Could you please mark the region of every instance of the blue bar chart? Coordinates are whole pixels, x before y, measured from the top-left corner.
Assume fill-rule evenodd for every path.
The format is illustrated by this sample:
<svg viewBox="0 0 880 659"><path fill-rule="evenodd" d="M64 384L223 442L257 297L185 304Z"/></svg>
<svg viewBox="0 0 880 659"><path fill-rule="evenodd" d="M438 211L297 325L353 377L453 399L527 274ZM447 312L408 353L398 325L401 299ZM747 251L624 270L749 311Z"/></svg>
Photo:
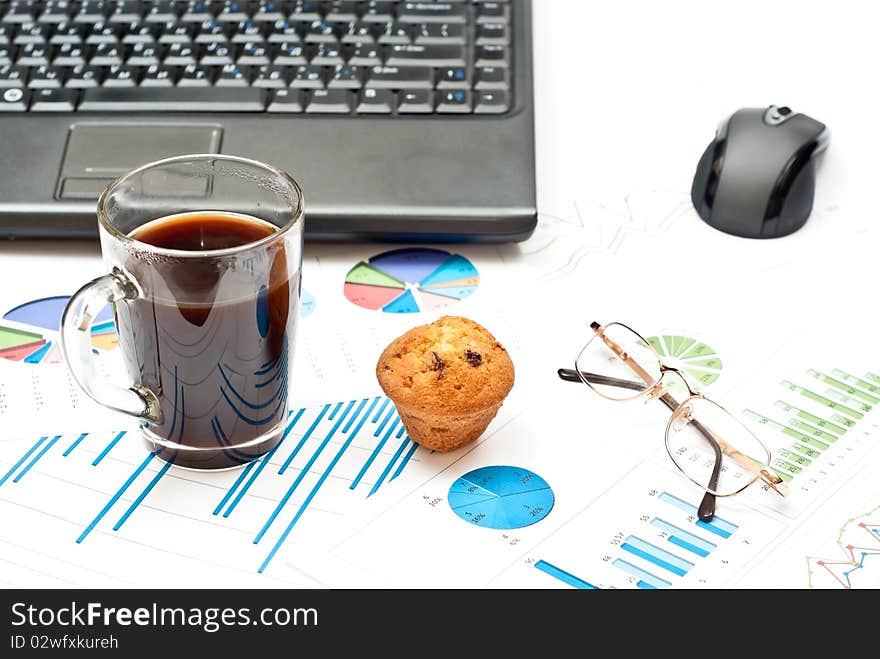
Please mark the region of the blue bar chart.
<svg viewBox="0 0 880 659"><path fill-rule="evenodd" d="M164 552L179 569L203 573L206 582L219 573L245 583L302 578L274 560L281 551L295 551L299 543L313 545L314 538L329 538L345 516L407 473L421 459L388 398L377 396L289 410L282 440L267 454L237 470L206 472L179 469L148 451L135 429L40 436L28 440L0 442L0 511L22 540L14 545L0 541L0 564L19 561L24 556L45 555L45 561L69 564L69 582L93 581L97 572L107 584L137 583L142 576L136 557L149 548L156 562ZM51 481L55 496L42 495Z"/></svg>
<svg viewBox="0 0 880 659"><path fill-rule="evenodd" d="M779 524L771 519L749 517L748 528L738 521L737 506L720 504L712 521L704 522L697 517L697 506L702 496L698 489L689 487L678 475L650 463L643 463L618 482L602 497L529 551L528 556L500 575L493 585L504 587L515 583L534 588L589 589L638 589L645 590L717 586L726 573L730 578L755 555L755 534L765 537Z"/></svg>

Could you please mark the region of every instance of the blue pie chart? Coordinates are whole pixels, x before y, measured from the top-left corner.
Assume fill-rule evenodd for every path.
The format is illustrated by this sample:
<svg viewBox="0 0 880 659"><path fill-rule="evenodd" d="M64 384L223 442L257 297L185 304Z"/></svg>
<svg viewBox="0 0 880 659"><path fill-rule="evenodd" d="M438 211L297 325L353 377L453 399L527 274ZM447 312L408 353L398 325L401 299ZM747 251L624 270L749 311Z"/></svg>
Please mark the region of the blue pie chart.
<svg viewBox="0 0 880 659"><path fill-rule="evenodd" d="M530 470L514 466L496 465L478 468L463 475L452 484L448 493L447 500L453 512L464 521L474 525L492 529L509 530L526 527L544 519L550 512L554 504L555 496L548 483L541 477Z"/></svg>

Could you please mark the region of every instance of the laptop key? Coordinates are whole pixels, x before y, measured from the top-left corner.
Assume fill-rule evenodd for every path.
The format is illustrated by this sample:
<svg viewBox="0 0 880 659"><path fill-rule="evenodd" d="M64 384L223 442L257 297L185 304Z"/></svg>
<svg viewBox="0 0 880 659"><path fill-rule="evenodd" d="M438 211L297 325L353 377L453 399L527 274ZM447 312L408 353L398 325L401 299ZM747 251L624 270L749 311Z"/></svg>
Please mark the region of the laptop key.
<svg viewBox="0 0 880 659"><path fill-rule="evenodd" d="M399 92L398 97L398 105L397 110L399 114L428 114L434 112L434 92L426 90L408 90Z"/></svg>
<svg viewBox="0 0 880 659"><path fill-rule="evenodd" d="M16 64L24 66L39 66L49 64L49 47L44 45L30 43L20 48L17 57Z"/></svg>
<svg viewBox="0 0 880 659"><path fill-rule="evenodd" d="M501 2L482 2L476 6L478 23L508 23L510 18L509 6L505 3Z"/></svg>
<svg viewBox="0 0 880 659"><path fill-rule="evenodd" d="M124 44L147 43L151 43L155 42L157 34L157 30L155 25L141 22L126 25L120 41Z"/></svg>
<svg viewBox="0 0 880 659"><path fill-rule="evenodd" d="M196 23L202 23L206 21L213 21L219 7L213 7L209 1L203 0L190 0L186 5L183 12L178 20L183 22Z"/></svg>
<svg viewBox="0 0 880 659"><path fill-rule="evenodd" d="M219 23L212 21L205 21L200 25L199 30L195 37L195 42L208 44L216 42L226 42L229 40L227 35L228 29Z"/></svg>
<svg viewBox="0 0 880 659"><path fill-rule="evenodd" d="M90 45L99 44L115 44L119 43L119 37L120 33L119 26L113 24L103 23L90 24L85 37L85 43Z"/></svg>
<svg viewBox="0 0 880 659"><path fill-rule="evenodd" d="M281 2L274 0L261 0L259 4L256 8L252 16L252 21L260 23L272 23L279 20L284 21L285 15L282 10L283 8Z"/></svg>
<svg viewBox="0 0 880 659"><path fill-rule="evenodd" d="M510 39L507 25L502 23L484 23L477 26L476 39L476 45L509 45Z"/></svg>
<svg viewBox="0 0 880 659"><path fill-rule="evenodd" d="M20 25L17 32L11 42L18 45L35 44L45 44L50 33L50 26L30 23Z"/></svg>
<svg viewBox="0 0 880 659"><path fill-rule="evenodd" d="M476 92L476 96L474 112L478 114L499 114L508 111L510 105L509 101L508 92L501 90L494 90L490 91L480 91Z"/></svg>
<svg viewBox="0 0 880 659"><path fill-rule="evenodd" d="M283 89L279 89L274 92L268 106L267 111L271 113L299 113L303 112L303 103L302 98L303 92L297 90Z"/></svg>
<svg viewBox="0 0 880 659"><path fill-rule="evenodd" d="M7 23L30 23L36 20L37 14L37 10L35 3L29 2L13 1L8 5L8 9L4 11L4 7L0 7L0 19Z"/></svg>
<svg viewBox="0 0 880 659"><path fill-rule="evenodd" d="M283 20L279 20L274 23L267 32L267 37L268 41L278 43L284 42L295 43L301 42L301 37L294 24Z"/></svg>
<svg viewBox="0 0 880 659"><path fill-rule="evenodd" d="M249 42L242 45L237 58L237 63L243 65L267 65L271 63L269 45L263 42Z"/></svg>
<svg viewBox="0 0 880 659"><path fill-rule="evenodd" d="M291 20L298 21L314 21L321 20L322 16L320 10L321 8L319 2L311 0L297 0L291 10L289 16Z"/></svg>
<svg viewBox="0 0 880 659"><path fill-rule="evenodd" d="M369 88L361 91L358 96L358 103L356 109L357 113L372 114L390 114L394 105L394 94L390 90L384 89L379 89Z"/></svg>
<svg viewBox="0 0 880 659"><path fill-rule="evenodd" d="M103 79L103 85L106 87L119 87L123 88L136 86L140 68L126 65L113 65L109 67L101 67L106 73Z"/></svg>
<svg viewBox="0 0 880 659"><path fill-rule="evenodd" d="M433 68L420 66L410 67L382 66L374 66L367 71L366 85L373 88L390 89L433 89Z"/></svg>
<svg viewBox="0 0 880 659"><path fill-rule="evenodd" d="M379 44L411 44L413 41L413 31L412 26L400 23L389 22L383 27L381 32L378 37Z"/></svg>
<svg viewBox="0 0 880 659"><path fill-rule="evenodd" d="M497 89L504 90L509 88L508 75L507 69L502 67L481 67L476 69L474 89L481 90Z"/></svg>
<svg viewBox="0 0 880 659"><path fill-rule="evenodd" d="M262 65L257 68L254 75L252 84L254 87L285 89L288 85L287 67L272 65Z"/></svg>
<svg viewBox="0 0 880 659"><path fill-rule="evenodd" d="M195 34L195 28L192 24L184 23L169 23L161 28L158 34L158 42L164 44L179 43L190 44Z"/></svg>
<svg viewBox="0 0 880 659"><path fill-rule="evenodd" d="M247 11L247 3L243 0L227 0L223 4L221 11L217 15L216 20L219 22L237 22L246 21L250 18Z"/></svg>
<svg viewBox="0 0 880 659"><path fill-rule="evenodd" d="M222 65L234 63L233 48L228 44L224 42L212 42L203 45L201 49L201 55L199 63L203 65Z"/></svg>
<svg viewBox="0 0 880 659"><path fill-rule="evenodd" d="M85 0L80 3L78 12L73 15L73 21L81 23L92 23L103 22L107 17L109 13L109 3L102 0Z"/></svg>
<svg viewBox="0 0 880 659"><path fill-rule="evenodd" d="M234 64L227 64L221 68L215 80L215 85L223 87L249 87L252 75L250 66L241 66Z"/></svg>
<svg viewBox="0 0 880 659"><path fill-rule="evenodd" d="M118 0L113 11L108 18L109 21L117 23L139 22L144 15L145 9L142 3L137 0Z"/></svg>
<svg viewBox="0 0 880 659"><path fill-rule="evenodd" d="M77 44L81 44L87 31L87 26L84 25L67 22L55 26L54 30L49 38L49 43L57 45L66 43Z"/></svg>
<svg viewBox="0 0 880 659"><path fill-rule="evenodd" d="M30 109L33 112L72 112L75 108L78 91L70 89L39 89L34 92L32 97Z"/></svg>
<svg viewBox="0 0 880 659"><path fill-rule="evenodd" d="M328 88L337 88L358 89L363 88L361 67L342 64L336 66L331 70L329 79L327 85Z"/></svg>
<svg viewBox="0 0 880 659"><path fill-rule="evenodd" d="M163 63L167 65L186 66L197 64L198 52L193 44L179 43L173 43L168 45L164 53ZM138 46L144 44L136 44L134 48Z"/></svg>
<svg viewBox="0 0 880 659"><path fill-rule="evenodd" d="M31 92L18 87L4 89L0 94L0 113L5 112L23 112L27 110L29 98Z"/></svg>
<svg viewBox="0 0 880 659"><path fill-rule="evenodd" d="M32 70L28 84L29 88L61 88L64 75L64 69L56 66L39 66Z"/></svg>
<svg viewBox="0 0 880 659"><path fill-rule="evenodd" d="M24 87L28 77L30 67L9 65L0 65L0 89L15 87Z"/></svg>
<svg viewBox="0 0 880 659"><path fill-rule="evenodd" d="M417 27L415 39L415 44L457 44L464 45L467 41L465 25L461 24L437 23L423 23Z"/></svg>
<svg viewBox="0 0 880 659"><path fill-rule="evenodd" d="M268 31L264 25L259 23L255 23L251 21L241 21L233 30L231 41L235 43L264 42Z"/></svg>
<svg viewBox="0 0 880 659"><path fill-rule="evenodd" d="M70 19L73 9L73 2L66 0L48 0L45 4L43 10L37 18L38 22L45 23L63 23Z"/></svg>
<svg viewBox="0 0 880 659"><path fill-rule="evenodd" d="M505 67L509 65L509 59L510 55L508 50L505 46L491 45L476 46L474 57L476 67L489 66L498 66Z"/></svg>
<svg viewBox="0 0 880 659"><path fill-rule="evenodd" d="M471 89L471 82L467 67L448 67L439 69L438 68L436 86L439 89Z"/></svg>
<svg viewBox="0 0 880 659"><path fill-rule="evenodd" d="M464 46L458 45L394 45L388 47L388 54L386 62L389 66L400 65L404 66L411 65L420 65L440 67L447 66L464 66L466 63L465 59L466 51Z"/></svg>
<svg viewBox="0 0 880 659"><path fill-rule="evenodd" d="M361 16L361 20L365 22L376 23L386 23L394 19L394 7L395 3L387 0L373 0L367 3L367 7Z"/></svg>
<svg viewBox="0 0 880 659"><path fill-rule="evenodd" d="M315 65L334 66L339 65L344 63L340 44L323 43L318 45L311 59L311 64Z"/></svg>
<svg viewBox="0 0 880 659"><path fill-rule="evenodd" d="M103 79L103 70L99 67L82 65L78 65L71 68L64 87L83 89L88 88L97 87Z"/></svg>
<svg viewBox="0 0 880 659"><path fill-rule="evenodd" d="M306 113L318 113L349 114L352 109L352 96L353 92L343 89L323 89L313 91L306 109Z"/></svg>
<svg viewBox="0 0 880 659"><path fill-rule="evenodd" d="M186 87L164 88L138 88L123 89L98 88L84 90L78 111L118 112L261 112L265 109L266 99L266 90L244 87Z"/></svg>
<svg viewBox="0 0 880 659"><path fill-rule="evenodd" d="M399 20L409 22L465 23L466 19L466 6L462 4L444 3L406 2L399 8Z"/></svg>
<svg viewBox="0 0 880 659"><path fill-rule="evenodd" d="M325 86L321 67L304 65L296 67L294 71L293 78L290 84L290 88L301 89L323 89Z"/></svg>
<svg viewBox="0 0 880 659"><path fill-rule="evenodd" d="M353 0L333 0L329 5L326 20L334 22L343 22L356 21L358 17L357 11L358 7L358 3Z"/></svg>
<svg viewBox="0 0 880 659"><path fill-rule="evenodd" d="M51 63L56 66L74 66L86 63L86 52L84 46L68 43L59 45L55 52Z"/></svg>
<svg viewBox="0 0 880 659"><path fill-rule="evenodd" d="M187 64L182 70L178 82L178 86L203 87L211 85L214 77L214 71L213 67L206 67L194 64Z"/></svg>
<svg viewBox="0 0 880 659"><path fill-rule="evenodd" d="M175 6L170 0L154 0L148 4L148 9L144 17L145 22L158 23L166 23L175 21L178 16Z"/></svg>
<svg viewBox="0 0 880 659"><path fill-rule="evenodd" d="M148 66L161 63L162 53L159 46L155 44L138 43L133 45L128 53L126 64L140 66Z"/></svg>
<svg viewBox="0 0 880 659"><path fill-rule="evenodd" d="M154 64L146 68L140 83L142 87L169 87L174 86L177 75L175 67L171 67Z"/></svg>
<svg viewBox="0 0 880 659"><path fill-rule="evenodd" d="M376 66L382 64L379 47L373 44L365 43L357 43L352 45L347 49L348 63L355 65Z"/></svg>
<svg viewBox="0 0 880 659"><path fill-rule="evenodd" d="M304 40L309 43L327 43L338 44L338 39L332 25L321 20L317 20L310 23L306 28L304 36Z"/></svg>
<svg viewBox="0 0 880 659"><path fill-rule="evenodd" d="M437 113L451 113L455 114L468 113L472 112L472 96L470 91L464 90L455 90L439 93L437 108Z"/></svg>

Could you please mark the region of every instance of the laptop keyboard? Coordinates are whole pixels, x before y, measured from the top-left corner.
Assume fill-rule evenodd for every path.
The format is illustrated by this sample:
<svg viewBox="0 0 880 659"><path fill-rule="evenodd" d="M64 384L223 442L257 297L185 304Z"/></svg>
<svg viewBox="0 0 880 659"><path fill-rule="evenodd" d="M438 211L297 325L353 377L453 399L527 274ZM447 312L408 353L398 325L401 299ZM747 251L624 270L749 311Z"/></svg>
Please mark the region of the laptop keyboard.
<svg viewBox="0 0 880 659"><path fill-rule="evenodd" d="M0 112L257 112L375 116L501 114L511 109L512 19L510 1L459 0L411 2L377 0L329 1L291 0L0 0Z"/></svg>

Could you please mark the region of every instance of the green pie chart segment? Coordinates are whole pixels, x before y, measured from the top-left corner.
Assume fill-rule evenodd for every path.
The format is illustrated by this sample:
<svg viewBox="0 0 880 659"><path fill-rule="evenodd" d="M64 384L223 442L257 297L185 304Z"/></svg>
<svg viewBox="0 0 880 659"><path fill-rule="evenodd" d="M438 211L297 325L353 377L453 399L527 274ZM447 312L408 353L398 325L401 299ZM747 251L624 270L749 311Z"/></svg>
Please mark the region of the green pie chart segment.
<svg viewBox="0 0 880 659"><path fill-rule="evenodd" d="M664 361L678 368L685 373L700 386L707 386L713 384L720 377L722 369L722 360L713 348L700 340L685 336L677 335L659 335L646 338L653 348L658 352Z"/></svg>

